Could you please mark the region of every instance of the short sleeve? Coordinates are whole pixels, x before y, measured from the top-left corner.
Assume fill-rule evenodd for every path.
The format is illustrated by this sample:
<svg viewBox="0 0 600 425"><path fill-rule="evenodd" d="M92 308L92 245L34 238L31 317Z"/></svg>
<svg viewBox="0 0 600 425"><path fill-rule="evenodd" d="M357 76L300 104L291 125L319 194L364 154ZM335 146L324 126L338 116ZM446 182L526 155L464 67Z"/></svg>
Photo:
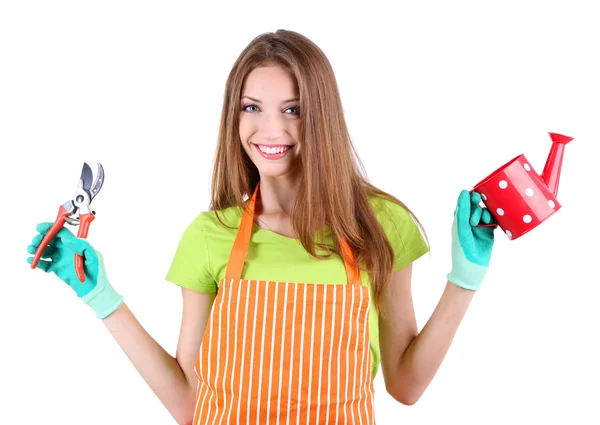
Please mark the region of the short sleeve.
<svg viewBox="0 0 600 425"><path fill-rule="evenodd" d="M429 247L417 224L409 213L407 209L389 200L378 199L373 202L374 210L391 244L395 254L395 263L393 271L395 272L404 268L428 252L429 252Z"/></svg>
<svg viewBox="0 0 600 425"><path fill-rule="evenodd" d="M206 238L201 225L201 215L186 228L179 242L169 269L166 276L166 280L179 286L187 288L197 292L208 293L217 293L217 284L210 271L210 267L209 252L207 247Z"/></svg>

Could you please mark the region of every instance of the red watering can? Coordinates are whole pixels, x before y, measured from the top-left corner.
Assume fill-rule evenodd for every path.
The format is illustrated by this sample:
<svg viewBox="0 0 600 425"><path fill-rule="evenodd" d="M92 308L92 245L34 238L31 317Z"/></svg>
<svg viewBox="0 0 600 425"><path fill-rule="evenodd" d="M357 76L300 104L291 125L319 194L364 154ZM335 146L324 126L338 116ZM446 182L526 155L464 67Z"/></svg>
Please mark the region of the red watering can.
<svg viewBox="0 0 600 425"><path fill-rule="evenodd" d="M517 156L489 175L477 184L472 190L481 194L483 202L495 220L494 224L480 224L480 226L489 226L498 225L511 240L517 239L539 225L562 207L556 197L558 188L565 145L574 138L555 133L549 133L552 143L549 155L541 175L537 173L523 154Z"/></svg>

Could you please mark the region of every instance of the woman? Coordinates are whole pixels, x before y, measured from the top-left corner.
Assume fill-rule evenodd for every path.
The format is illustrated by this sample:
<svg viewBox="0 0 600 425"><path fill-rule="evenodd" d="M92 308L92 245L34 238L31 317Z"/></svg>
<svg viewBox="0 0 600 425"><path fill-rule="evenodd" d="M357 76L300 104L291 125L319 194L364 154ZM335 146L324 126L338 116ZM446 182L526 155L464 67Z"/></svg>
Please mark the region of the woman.
<svg viewBox="0 0 600 425"><path fill-rule="evenodd" d="M373 186L361 176L344 119L334 74L324 53L306 37L294 32L282 30L257 36L240 55L227 80L214 173L211 209L200 213L183 234L166 278L183 289L183 315L176 357L171 356L144 330L108 279L99 252L64 228L53 240L38 267L57 274L97 313L133 364L178 423L332 423L375 423L373 409L373 380L380 365L388 393L407 406L416 402L434 377L476 290L480 288L489 264L495 227L476 227L480 220L490 222L489 214L478 206L481 195L463 190L459 195L452 231L452 269L437 308L423 330L418 331L411 298L412 263L430 250L408 208L397 199ZM78 281L73 268L73 252L85 256L86 286ZM28 251L33 254L52 223L41 223Z"/></svg>

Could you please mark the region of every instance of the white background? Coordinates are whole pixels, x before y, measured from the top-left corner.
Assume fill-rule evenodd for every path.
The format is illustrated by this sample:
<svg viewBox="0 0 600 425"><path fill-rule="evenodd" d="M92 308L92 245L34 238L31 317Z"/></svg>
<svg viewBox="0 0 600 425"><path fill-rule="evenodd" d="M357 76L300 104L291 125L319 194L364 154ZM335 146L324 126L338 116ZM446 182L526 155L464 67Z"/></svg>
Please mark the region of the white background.
<svg viewBox="0 0 600 425"><path fill-rule="evenodd" d="M404 200L424 223L433 251L415 264L414 297L419 326L423 326L440 298L450 266L450 229L456 196L506 161L523 152L540 173L551 145L547 132L559 132L575 138L566 148L558 197L564 208L533 232L513 242L498 231L490 271L474 301L437 376L416 406L399 405L386 393L380 372L376 381L376 411L378 424L506 424L555 423L598 424L599 371L598 257L598 169L600 101L600 29L593 2L419 2L397 2L395 6L370 0L358 6L325 2L253 2L225 3L130 1L6 2L0 8L0 97L1 271L0 424L127 424L168 424L175 423L92 312L56 277L28 267L26 249L39 221L53 221L59 205L72 197L83 161L103 163L107 182L93 204L97 213L89 238L104 257L110 279L144 327L173 355L176 347L181 313L181 289L163 280L182 231L197 214L208 207L210 178L225 80L236 57L255 35L280 28L298 30L318 44L330 59L336 73L351 134L372 182Z"/></svg>

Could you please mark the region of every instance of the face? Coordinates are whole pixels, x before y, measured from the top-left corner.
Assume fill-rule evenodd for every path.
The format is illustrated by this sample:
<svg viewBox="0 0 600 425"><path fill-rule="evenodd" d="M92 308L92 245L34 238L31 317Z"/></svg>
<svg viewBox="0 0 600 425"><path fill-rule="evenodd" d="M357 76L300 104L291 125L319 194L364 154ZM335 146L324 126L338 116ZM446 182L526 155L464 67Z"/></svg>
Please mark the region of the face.
<svg viewBox="0 0 600 425"><path fill-rule="evenodd" d="M240 101L239 135L244 149L259 171L261 178L272 177L293 176L298 168L300 153L300 138L301 126L298 91L293 75L283 68L276 65L270 65L256 68L247 76Z"/></svg>

